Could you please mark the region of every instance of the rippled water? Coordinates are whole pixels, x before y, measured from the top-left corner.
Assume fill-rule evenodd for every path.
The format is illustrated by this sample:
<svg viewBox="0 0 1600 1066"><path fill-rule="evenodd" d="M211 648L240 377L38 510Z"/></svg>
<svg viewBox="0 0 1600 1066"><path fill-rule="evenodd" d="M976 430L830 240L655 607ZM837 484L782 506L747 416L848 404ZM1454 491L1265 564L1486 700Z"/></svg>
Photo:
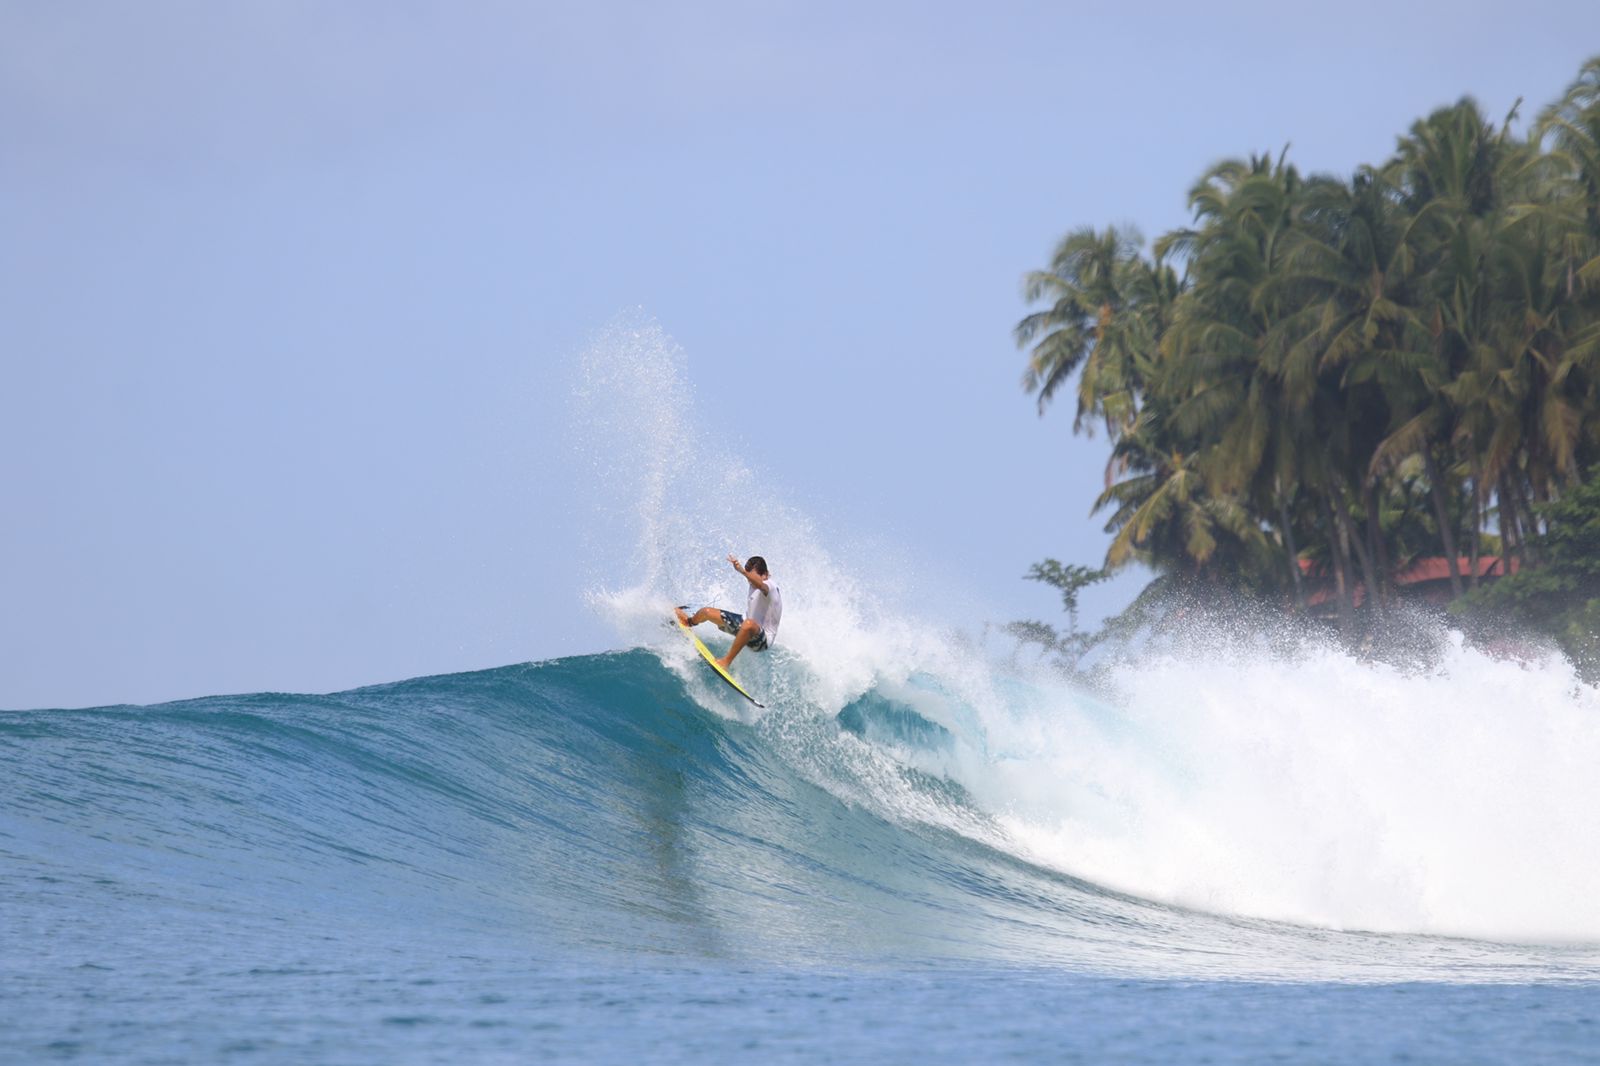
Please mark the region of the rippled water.
<svg viewBox="0 0 1600 1066"><path fill-rule="evenodd" d="M883 682L835 707L784 694L784 673L802 666L775 656L759 677L775 708L760 720L739 720L668 647L418 680L320 698L262 693L157 706L0 713L0 1057L14 1061L633 1061L739 1057L846 1061L1020 1057L1097 1061L1256 1061L1272 1055L1321 1061L1592 1061L1600 1018L1600 950L1584 939L1453 937L1420 931L1357 932L1148 898L1072 872L1026 829L1062 848L1070 818L1044 819L1045 793L996 803L1029 756L999 729L970 733L976 711L945 678ZM1081 695L1083 744L1109 743L1124 753L1137 732L1107 704ZM1188 784L1202 810L1220 809L1193 778Z"/></svg>

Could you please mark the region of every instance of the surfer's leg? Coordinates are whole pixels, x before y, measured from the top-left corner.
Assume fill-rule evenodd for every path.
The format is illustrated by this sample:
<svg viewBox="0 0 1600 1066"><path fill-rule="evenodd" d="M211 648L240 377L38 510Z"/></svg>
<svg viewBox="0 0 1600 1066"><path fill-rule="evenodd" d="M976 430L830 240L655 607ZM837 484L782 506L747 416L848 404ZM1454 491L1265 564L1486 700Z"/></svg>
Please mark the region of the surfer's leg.
<svg viewBox="0 0 1600 1066"><path fill-rule="evenodd" d="M713 607L704 607L691 616L686 616L682 608L675 608L675 612L682 623L687 626L692 627L707 621L721 622L722 611Z"/></svg>
<svg viewBox="0 0 1600 1066"><path fill-rule="evenodd" d="M729 667L733 659L755 635L761 632L760 625L753 620L746 620L739 628L732 645L726 656L717 661L725 668Z"/></svg>

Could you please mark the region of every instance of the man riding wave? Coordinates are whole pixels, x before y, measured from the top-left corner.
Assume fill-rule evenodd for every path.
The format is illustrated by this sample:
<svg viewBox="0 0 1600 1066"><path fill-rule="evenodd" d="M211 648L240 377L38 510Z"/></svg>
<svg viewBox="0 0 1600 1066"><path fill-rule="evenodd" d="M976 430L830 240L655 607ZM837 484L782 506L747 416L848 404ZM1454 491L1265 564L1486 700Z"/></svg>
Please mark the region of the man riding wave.
<svg viewBox="0 0 1600 1066"><path fill-rule="evenodd" d="M737 654L746 647L755 652L767 650L775 640L782 613L781 589L771 579L766 561L760 556L752 556L743 566L735 555L730 554L726 558L750 584L745 615L713 607L703 607L692 616L687 615L683 606L674 609L679 622L690 628L704 622L710 622L736 638L727 654L716 660L724 669L728 668Z"/></svg>

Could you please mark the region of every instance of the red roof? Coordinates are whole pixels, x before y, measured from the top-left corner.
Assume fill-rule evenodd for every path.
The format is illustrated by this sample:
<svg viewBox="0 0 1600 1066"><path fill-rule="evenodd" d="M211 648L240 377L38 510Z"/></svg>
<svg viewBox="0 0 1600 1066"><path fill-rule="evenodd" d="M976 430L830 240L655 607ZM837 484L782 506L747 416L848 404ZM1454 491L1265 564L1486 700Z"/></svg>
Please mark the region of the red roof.
<svg viewBox="0 0 1600 1066"><path fill-rule="evenodd" d="M1397 585L1403 586L1428 581L1449 580L1449 560L1443 557L1418 558L1409 566L1395 575L1394 580ZM1479 576L1499 576L1503 573L1501 556L1479 556ZM1465 556L1457 559L1459 573L1464 577L1471 574L1471 560ZM1510 571L1515 574L1520 568L1520 561L1513 557L1510 561Z"/></svg>
<svg viewBox="0 0 1600 1066"><path fill-rule="evenodd" d="M1449 560L1444 557L1416 558L1411 564L1393 575L1393 584L1399 587L1445 581L1449 579ZM1331 573L1318 577L1318 586L1307 596L1307 606L1313 606L1333 600L1335 593L1334 579ZM1501 555L1484 555L1479 558L1478 574L1480 578L1501 576L1503 572ZM1358 607L1364 599L1366 586L1358 571L1352 578L1355 584L1353 599ZM1472 568L1470 557L1458 557L1458 573L1464 578L1470 576ZM1302 559L1299 564L1303 573L1310 574L1313 568L1311 561ZM1520 568L1520 561L1514 558L1510 562L1510 571L1515 574Z"/></svg>

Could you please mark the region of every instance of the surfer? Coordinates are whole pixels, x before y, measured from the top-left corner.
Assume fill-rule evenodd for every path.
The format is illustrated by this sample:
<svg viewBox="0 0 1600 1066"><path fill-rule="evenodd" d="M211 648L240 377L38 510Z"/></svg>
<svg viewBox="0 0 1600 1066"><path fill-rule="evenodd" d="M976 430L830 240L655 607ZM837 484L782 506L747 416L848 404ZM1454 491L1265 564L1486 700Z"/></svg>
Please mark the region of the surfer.
<svg viewBox="0 0 1600 1066"><path fill-rule="evenodd" d="M767 564L762 556L752 556L743 566L735 555L729 554L727 559L749 583L749 593L745 615L712 607L703 607L692 616L686 615L684 607L674 608L678 620L689 628L708 621L735 638L727 654L716 661L726 670L736 655L746 647L753 651L765 651L775 641L782 610L781 592L777 584L771 581Z"/></svg>

